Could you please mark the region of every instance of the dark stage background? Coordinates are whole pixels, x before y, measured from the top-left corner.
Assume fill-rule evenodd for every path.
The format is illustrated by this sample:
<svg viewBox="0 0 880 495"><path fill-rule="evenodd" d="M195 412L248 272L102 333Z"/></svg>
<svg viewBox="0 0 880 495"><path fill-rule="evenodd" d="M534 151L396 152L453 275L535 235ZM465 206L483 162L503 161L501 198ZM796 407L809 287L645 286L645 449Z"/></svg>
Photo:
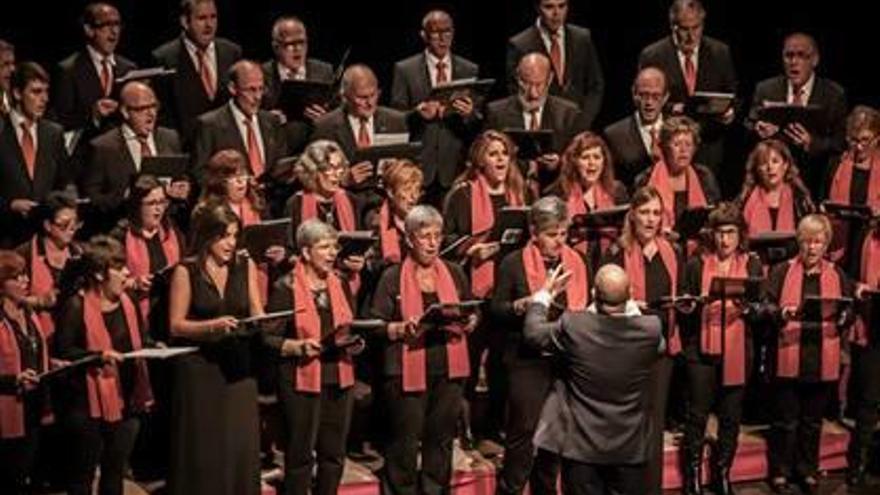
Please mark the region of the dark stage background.
<svg viewBox="0 0 880 495"><path fill-rule="evenodd" d="M532 0L454 0L443 2L408 0L322 1L216 0L220 11L220 34L242 44L247 57L263 60L271 56L269 32L273 19L283 12L303 17L310 31L310 54L337 64L346 46L352 46L351 62L364 62L375 68L386 94L390 88L392 63L421 49L418 31L421 16L431 7L447 8L456 20L456 51L480 64L484 76L503 78L506 39L535 20ZM819 72L840 82L848 92L850 103L880 104L877 79L872 70L877 57L877 21L862 10L864 3L852 1L818 2L783 0L705 1L708 12L705 33L731 44L740 82L740 96L748 100L756 81L780 73L782 36L794 30L805 30L817 36L822 50ZM606 77L606 94L597 127L607 124L632 110L629 93L639 51L648 43L668 34L667 14L668 0L633 1L629 0L592 1L570 0L570 20L592 30ZM52 66L83 43L78 19L85 0L29 1L12 0L4 4L4 13L0 18L0 36L16 44L19 60L32 59ZM151 49L179 33L176 0L122 0L114 3L120 8L125 24L120 52L145 65Z"/></svg>

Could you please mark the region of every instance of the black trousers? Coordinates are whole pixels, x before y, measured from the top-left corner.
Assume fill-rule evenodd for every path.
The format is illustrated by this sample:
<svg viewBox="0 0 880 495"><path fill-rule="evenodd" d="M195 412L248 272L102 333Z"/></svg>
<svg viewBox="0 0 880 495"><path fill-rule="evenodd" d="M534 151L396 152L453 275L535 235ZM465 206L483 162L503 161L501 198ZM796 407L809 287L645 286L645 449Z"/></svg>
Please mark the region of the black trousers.
<svg viewBox="0 0 880 495"><path fill-rule="evenodd" d="M386 377L384 387L389 423L389 437L385 452L385 466L383 480L383 493L387 495L444 494L449 493L452 470L452 448L463 395L463 379L452 380L444 376L428 376L426 392L404 392L401 377ZM421 473L418 468L417 459L421 452Z"/></svg>
<svg viewBox="0 0 880 495"><path fill-rule="evenodd" d="M350 388L342 389L336 386L323 386L320 394L296 392L290 383L283 383L279 388L279 397L283 406L286 428L285 469L284 487L287 495L301 494L330 495L336 494L344 470L347 438L351 417L354 397ZM312 486L312 472L317 463L317 473L314 490Z"/></svg>
<svg viewBox="0 0 880 495"><path fill-rule="evenodd" d="M672 358L665 356L657 360L652 372L650 401L648 407L651 423L651 436L649 444L648 461L645 468L646 484L644 493L654 495L662 494L664 445L663 439L670 382L672 377L674 362Z"/></svg>
<svg viewBox="0 0 880 495"><path fill-rule="evenodd" d="M96 468L100 466L100 476L98 488L99 495L123 495L123 479L140 427L139 419L133 417L112 423L87 417L83 414L72 414L65 420L73 454L69 456L68 494L73 495L91 495Z"/></svg>
<svg viewBox="0 0 880 495"><path fill-rule="evenodd" d="M15 495L31 493L27 485L28 478L33 474L40 437L40 427L32 428L28 427L23 437L8 439L0 439L0 491L4 494Z"/></svg>
<svg viewBox="0 0 880 495"><path fill-rule="evenodd" d="M466 383L465 398L472 402L476 397L476 387L478 383L483 353L487 351L486 360L486 377L488 384L488 394L487 409L481 422L475 421L474 413L467 418L475 436L481 439L495 439L500 438L500 429L504 423L505 405L507 401L508 389L508 378L503 366L503 357L506 335L498 322L489 317L483 320L476 330L468 336L468 348L471 367L471 374Z"/></svg>
<svg viewBox="0 0 880 495"><path fill-rule="evenodd" d="M875 345L867 347L852 346L852 371L850 382L853 400L852 409L856 422L855 430L851 438L849 446L849 465L854 465L859 458L861 450L869 449L874 427L878 419L878 408L880 408L880 346Z"/></svg>
<svg viewBox="0 0 880 495"><path fill-rule="evenodd" d="M834 382L801 382L796 380L778 379L775 388L775 406L774 417L771 427L768 457L771 477L798 477L815 476L818 468L818 456L823 414L829 397L835 389Z"/></svg>
<svg viewBox="0 0 880 495"><path fill-rule="evenodd" d="M532 441L545 400L552 384L553 377L550 363L540 358L530 359L521 359L513 358L508 364L508 378L510 384L507 413L504 462L497 482L497 494L520 494L528 481L533 495L555 494L559 467L559 460L554 454L541 450L536 453Z"/></svg>
<svg viewBox="0 0 880 495"><path fill-rule="evenodd" d="M684 443L686 459L699 459L701 452L709 413L714 405L719 419L718 440L714 461L716 465L729 467L735 455L742 416L742 406L745 390L745 386L722 386L723 372L722 365L689 360L687 364L689 395Z"/></svg>
<svg viewBox="0 0 880 495"><path fill-rule="evenodd" d="M643 495L646 491L645 464L629 465L603 465L579 462L567 459L561 459L562 489L564 495Z"/></svg>

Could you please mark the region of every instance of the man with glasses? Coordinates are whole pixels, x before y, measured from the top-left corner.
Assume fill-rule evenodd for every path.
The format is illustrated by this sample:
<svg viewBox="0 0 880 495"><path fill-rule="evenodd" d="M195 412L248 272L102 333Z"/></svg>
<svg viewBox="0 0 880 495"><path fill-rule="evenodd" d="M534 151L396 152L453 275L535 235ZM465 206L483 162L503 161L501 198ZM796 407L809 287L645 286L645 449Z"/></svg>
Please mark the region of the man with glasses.
<svg viewBox="0 0 880 495"><path fill-rule="evenodd" d="M669 8L669 18L671 34L645 47L639 57L639 68L651 66L658 67L666 74L669 96L669 104L674 115L686 112L685 102L696 92L736 93L738 86L737 78L729 47L721 41L703 34L706 12L700 0L675 0ZM735 109L732 105L720 115L688 115L700 122L702 146L697 155L697 162L707 166L719 177L723 177L724 140L728 127L735 120Z"/></svg>
<svg viewBox="0 0 880 495"><path fill-rule="evenodd" d="M112 5L101 2L87 4L82 17L82 24L86 40L86 47L60 62L57 82L53 86L53 108L56 120L64 126L65 130L87 130L93 137L99 130L109 126L108 119L117 113L119 104L113 91L115 80L136 68L135 63L116 53L122 30L122 23L119 11Z"/></svg>
<svg viewBox="0 0 880 495"><path fill-rule="evenodd" d="M284 16L275 21L271 34L274 59L262 65L265 87L262 105L264 109L278 111L282 83L287 80L332 83L334 74L332 64L308 56L309 43L307 30L303 22L296 17ZM330 109L314 104L305 108L303 119L288 119L285 125L285 133L287 138L288 154L299 154L307 143L314 121Z"/></svg>
<svg viewBox="0 0 880 495"><path fill-rule="evenodd" d="M613 156L615 167L615 178L632 188L634 179L638 174L651 167L659 154L659 134L663 124L663 111L669 96L665 73L656 67L647 67L640 70L632 86L632 97L636 112L606 127L604 133Z"/></svg>
<svg viewBox="0 0 880 495"><path fill-rule="evenodd" d="M550 94L563 97L576 103L582 113L582 126L586 129L590 128L600 110L604 93L604 79L597 52L588 29L568 23L569 4L568 0L534 0L538 18L535 24L511 38L508 43L507 54L507 70L511 93L516 93L517 89L518 64L525 55L535 52L544 53L552 63L552 78L550 82Z"/></svg>
<svg viewBox="0 0 880 495"><path fill-rule="evenodd" d="M209 160L216 152L226 149L234 149L240 152L247 158L250 174L258 179L266 173L268 177L279 178L276 164L286 153L286 146L278 117L261 108L264 90L263 72L261 66L249 60L241 60L231 67L228 76L228 90L232 98L226 105L201 115L197 121L193 158L193 175L200 183L203 178L203 169ZM287 176L293 171L287 170Z"/></svg>
<svg viewBox="0 0 880 495"><path fill-rule="evenodd" d="M802 33L793 33L785 38L782 54L784 74L759 82L756 86L746 126L761 139L776 137L784 139L791 147L802 174L814 197L822 197L826 188L823 180L830 156L845 150L847 103L844 88L832 80L816 76L815 71L820 60L818 45L812 36ZM759 120L759 112L766 102L781 102L800 106L815 105L821 109L822 119L815 128L810 128L804 123L792 123L781 129L775 124Z"/></svg>
<svg viewBox="0 0 880 495"><path fill-rule="evenodd" d="M112 227L124 214L123 207L127 192L135 176L139 174L145 157L174 154L182 152L177 131L157 126L159 103L151 87L142 82L132 81L125 84L120 93L120 111L123 121L121 125L107 131L91 141L88 163L81 181L83 196L90 198L95 218L89 218L89 227L99 231L104 227ZM189 193L189 182L179 181L169 187L168 195L179 200L185 200Z"/></svg>
<svg viewBox="0 0 880 495"><path fill-rule="evenodd" d="M13 248L33 235L38 227L34 208L44 201L50 191L62 189L68 183L67 166L68 159L64 145L63 130L61 126L44 118L49 96L49 76L41 66L32 62L18 64L11 80L13 106L8 115L0 119L0 247Z"/></svg>
<svg viewBox="0 0 880 495"><path fill-rule="evenodd" d="M433 10L424 15L420 36L425 46L425 51L395 63L392 89L391 106L403 111L415 111L412 130L424 147L420 160L423 172L427 201L438 207L460 170L465 152L465 143L469 142L478 129L479 122L474 100L468 97L457 98L448 105L427 99L435 86L461 79L478 77L479 67L471 61L452 53L454 26L451 16L445 11Z"/></svg>

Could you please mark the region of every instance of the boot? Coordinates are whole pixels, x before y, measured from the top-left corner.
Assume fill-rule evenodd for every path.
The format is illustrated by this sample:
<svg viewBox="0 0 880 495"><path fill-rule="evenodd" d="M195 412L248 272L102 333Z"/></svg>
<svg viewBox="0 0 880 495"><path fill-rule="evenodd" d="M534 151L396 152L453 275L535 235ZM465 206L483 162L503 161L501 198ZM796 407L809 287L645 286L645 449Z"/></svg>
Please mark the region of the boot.
<svg viewBox="0 0 880 495"><path fill-rule="evenodd" d="M853 487L864 486L869 456L869 449L860 448L855 456L850 456L848 469L846 475L846 485Z"/></svg>
<svg viewBox="0 0 880 495"><path fill-rule="evenodd" d="M687 454L686 462L684 468L684 487L683 491L685 495L704 495L701 484L702 474L702 462L701 449L695 451Z"/></svg>
<svg viewBox="0 0 880 495"><path fill-rule="evenodd" d="M727 438L720 438L714 447L713 455L712 487L715 495L733 495L734 493L730 480L730 468L734 459L736 446L735 436L732 432L728 435L734 439Z"/></svg>
<svg viewBox="0 0 880 495"><path fill-rule="evenodd" d="M733 495L734 492L730 482L730 469L729 465L715 464L712 475L713 483L713 490L715 495Z"/></svg>

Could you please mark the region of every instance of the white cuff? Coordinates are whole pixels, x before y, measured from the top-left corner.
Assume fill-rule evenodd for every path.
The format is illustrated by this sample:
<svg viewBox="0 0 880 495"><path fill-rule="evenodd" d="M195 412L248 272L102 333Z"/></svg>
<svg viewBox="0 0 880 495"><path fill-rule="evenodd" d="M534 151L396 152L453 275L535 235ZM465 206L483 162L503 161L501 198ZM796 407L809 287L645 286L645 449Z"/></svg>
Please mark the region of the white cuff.
<svg viewBox="0 0 880 495"><path fill-rule="evenodd" d="M531 302L534 304L540 304L548 307L551 305L553 298L550 293L547 289L542 289L537 292L531 296Z"/></svg>

